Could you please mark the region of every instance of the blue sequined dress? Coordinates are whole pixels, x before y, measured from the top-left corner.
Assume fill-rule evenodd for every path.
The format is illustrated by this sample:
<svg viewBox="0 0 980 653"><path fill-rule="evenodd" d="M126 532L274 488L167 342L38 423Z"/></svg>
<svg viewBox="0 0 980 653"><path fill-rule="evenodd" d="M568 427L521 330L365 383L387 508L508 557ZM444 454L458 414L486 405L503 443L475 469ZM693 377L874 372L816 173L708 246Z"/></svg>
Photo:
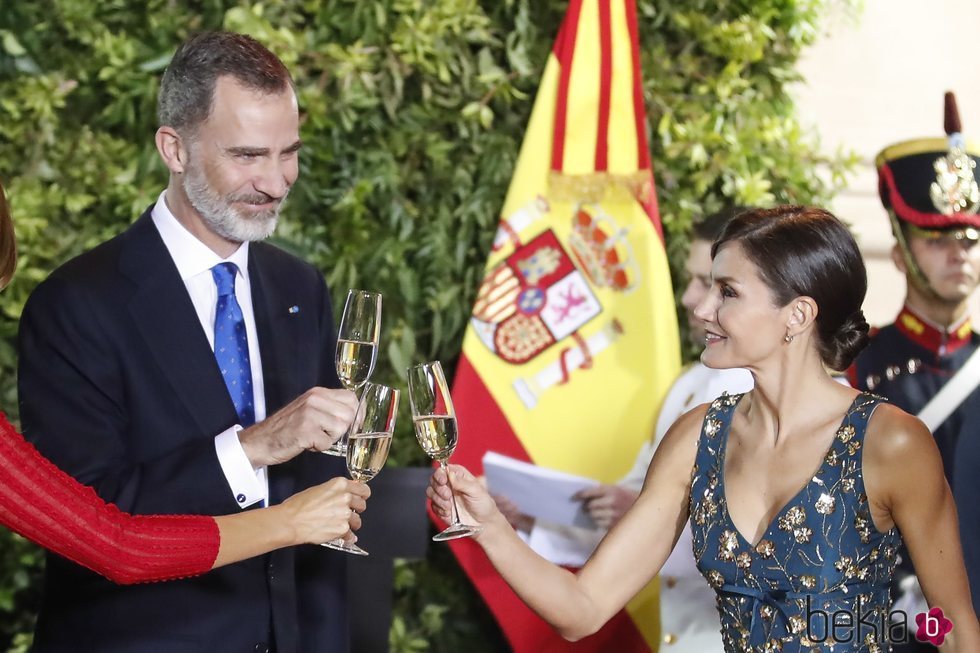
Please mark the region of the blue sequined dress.
<svg viewBox="0 0 980 653"><path fill-rule="evenodd" d="M732 416L742 395L724 395L711 404L703 423L692 481L690 515L695 559L702 574L716 591L724 645L727 652L789 652L832 651L836 653L889 652L887 619L890 601L888 591L901 539L896 527L882 534L873 525L862 472L861 455L868 420L881 398L862 393L853 401L815 475L778 513L758 542L751 545L736 528L728 512L723 469Z"/></svg>

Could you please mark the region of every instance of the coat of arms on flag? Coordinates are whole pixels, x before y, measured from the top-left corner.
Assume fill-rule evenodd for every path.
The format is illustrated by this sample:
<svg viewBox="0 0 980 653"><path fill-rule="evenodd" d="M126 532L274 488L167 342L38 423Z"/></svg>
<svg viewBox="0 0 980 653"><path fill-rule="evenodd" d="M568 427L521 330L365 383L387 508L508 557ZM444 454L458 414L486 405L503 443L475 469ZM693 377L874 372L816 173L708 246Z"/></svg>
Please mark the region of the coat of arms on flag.
<svg viewBox="0 0 980 653"><path fill-rule="evenodd" d="M550 229L519 248L486 276L478 294L472 318L472 324L487 347L505 361L518 364L529 361L600 314L601 306L582 273L576 268L567 252Z"/></svg>
<svg viewBox="0 0 980 653"><path fill-rule="evenodd" d="M564 247L551 229L543 231L526 244L519 244L513 253L487 273L479 290L473 312L472 325L486 346L504 360L518 364L526 362L557 342L577 332L579 328L602 312L601 305L590 285L607 286L624 293L635 287L637 274L625 230L617 230L615 221L595 205L581 205L575 209L573 229L569 240L571 253Z"/></svg>

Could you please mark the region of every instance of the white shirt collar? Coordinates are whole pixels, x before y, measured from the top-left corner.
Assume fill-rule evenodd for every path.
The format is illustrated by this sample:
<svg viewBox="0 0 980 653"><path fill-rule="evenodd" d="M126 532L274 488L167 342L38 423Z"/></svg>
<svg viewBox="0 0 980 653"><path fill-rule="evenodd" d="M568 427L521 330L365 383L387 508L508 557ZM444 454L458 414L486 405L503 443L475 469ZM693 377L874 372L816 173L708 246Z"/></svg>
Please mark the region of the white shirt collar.
<svg viewBox="0 0 980 653"><path fill-rule="evenodd" d="M245 280L248 281L248 242L244 242L235 252L224 260L184 227L171 212L165 200L166 189L160 195L151 213L151 217L180 274L183 282L211 269L216 265L223 262L231 262L235 264Z"/></svg>

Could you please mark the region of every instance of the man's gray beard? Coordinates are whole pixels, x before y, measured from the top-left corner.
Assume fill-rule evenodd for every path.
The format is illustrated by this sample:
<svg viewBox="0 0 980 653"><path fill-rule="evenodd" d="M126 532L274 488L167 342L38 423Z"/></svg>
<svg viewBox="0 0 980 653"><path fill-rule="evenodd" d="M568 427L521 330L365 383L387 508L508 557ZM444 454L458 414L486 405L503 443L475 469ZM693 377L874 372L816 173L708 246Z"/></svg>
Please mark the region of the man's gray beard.
<svg viewBox="0 0 980 653"><path fill-rule="evenodd" d="M226 240L234 242L250 242L263 240L271 235L276 227L280 208L285 200L285 195L274 208L246 218L239 214L232 205L233 201L248 201L248 198L240 198L236 196L222 197L212 191L203 172L195 166L188 166L182 185L189 202L213 232Z"/></svg>

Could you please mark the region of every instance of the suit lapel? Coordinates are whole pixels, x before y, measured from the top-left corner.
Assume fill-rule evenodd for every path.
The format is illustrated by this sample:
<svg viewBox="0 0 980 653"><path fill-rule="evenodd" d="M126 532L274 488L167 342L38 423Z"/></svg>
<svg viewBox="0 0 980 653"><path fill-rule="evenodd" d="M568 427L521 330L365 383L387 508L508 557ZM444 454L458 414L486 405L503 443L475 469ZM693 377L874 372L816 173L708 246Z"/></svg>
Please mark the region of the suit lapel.
<svg viewBox="0 0 980 653"><path fill-rule="evenodd" d="M151 220L149 210L130 228L127 245L120 258L120 271L136 283L136 289L127 306L135 325L160 368L202 432L214 435L238 421L237 415L192 302L171 257Z"/></svg>
<svg viewBox="0 0 980 653"><path fill-rule="evenodd" d="M120 258L120 271L135 283L136 288L128 304L128 309L138 330L162 371L202 432L213 436L239 420L190 297L173 261L152 221L149 210L131 228L127 235L128 243ZM262 364L267 414L273 413L305 389L298 386L301 343L299 322L288 311L296 303L287 296L290 285L266 254L264 245L256 243L250 246L248 267L253 306ZM289 471L300 460L295 460L269 469L270 498L274 504L293 494L296 476Z"/></svg>
<svg viewBox="0 0 980 653"><path fill-rule="evenodd" d="M288 297L289 281L281 278L273 260L267 256L266 245L254 242L249 249L249 275L253 307L262 362L267 414L271 414L293 399L306 389L297 387L297 381L300 377L298 366L300 351L298 322L288 310L293 304ZM295 460L269 469L270 497L273 502L279 502L292 494L295 486L295 475L288 472L299 460Z"/></svg>

